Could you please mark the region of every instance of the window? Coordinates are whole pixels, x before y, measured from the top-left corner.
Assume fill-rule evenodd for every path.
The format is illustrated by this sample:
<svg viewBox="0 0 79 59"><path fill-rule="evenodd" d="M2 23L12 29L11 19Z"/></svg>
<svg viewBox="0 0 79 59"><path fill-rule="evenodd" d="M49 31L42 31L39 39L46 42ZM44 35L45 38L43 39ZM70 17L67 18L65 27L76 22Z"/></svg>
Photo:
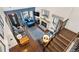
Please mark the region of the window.
<svg viewBox="0 0 79 59"><path fill-rule="evenodd" d="M57 25L59 21L60 18L57 16L52 16L53 21L52 19L53 23L52 21L53 25Z"/></svg>
<svg viewBox="0 0 79 59"><path fill-rule="evenodd" d="M0 52L5 52L5 48L6 50L5 46L1 40L0 41Z"/></svg>
<svg viewBox="0 0 79 59"><path fill-rule="evenodd" d="M27 11L23 12L23 18L26 19L24 18L29 18L29 13L30 12Z"/></svg>
<svg viewBox="0 0 79 59"><path fill-rule="evenodd" d="M0 35L3 39L4 37L4 28L3 30L4 26L4 23L2 17L0 15Z"/></svg>
<svg viewBox="0 0 79 59"><path fill-rule="evenodd" d="M29 11L29 15L32 19L33 17L33 11Z"/></svg>

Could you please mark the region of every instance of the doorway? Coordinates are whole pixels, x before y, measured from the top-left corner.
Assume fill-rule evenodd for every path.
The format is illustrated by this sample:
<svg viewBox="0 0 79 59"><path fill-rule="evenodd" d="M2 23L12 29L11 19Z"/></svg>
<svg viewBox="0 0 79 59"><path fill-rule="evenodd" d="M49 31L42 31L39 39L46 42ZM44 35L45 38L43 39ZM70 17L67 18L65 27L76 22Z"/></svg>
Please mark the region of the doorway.
<svg viewBox="0 0 79 59"><path fill-rule="evenodd" d="M10 18L12 25L16 27L20 26L19 20L17 14L15 13L11 13L13 14L8 14L9 19Z"/></svg>

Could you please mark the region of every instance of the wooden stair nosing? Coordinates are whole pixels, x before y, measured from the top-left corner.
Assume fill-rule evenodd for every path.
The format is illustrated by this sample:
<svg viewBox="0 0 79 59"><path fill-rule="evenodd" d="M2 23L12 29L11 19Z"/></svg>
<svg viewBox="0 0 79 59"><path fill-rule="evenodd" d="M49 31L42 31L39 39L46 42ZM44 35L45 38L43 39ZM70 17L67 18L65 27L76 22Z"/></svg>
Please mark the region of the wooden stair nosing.
<svg viewBox="0 0 79 59"><path fill-rule="evenodd" d="M65 47L64 48L61 46L61 44L54 40L54 41L60 48L64 49ZM67 47L67 46L66 46Z"/></svg>
<svg viewBox="0 0 79 59"><path fill-rule="evenodd" d="M54 52L58 52L59 51L55 48L53 47L55 46L50 46L49 44L48 49L49 47L50 51Z"/></svg>
<svg viewBox="0 0 79 59"><path fill-rule="evenodd" d="M54 41L53 44L54 42L54 47L60 52L64 50L65 49L61 47L57 44L58 43Z"/></svg>
<svg viewBox="0 0 79 59"><path fill-rule="evenodd" d="M75 36L76 34L76 33L66 28L64 28L64 30L74 34Z"/></svg>
<svg viewBox="0 0 79 59"><path fill-rule="evenodd" d="M60 39L61 38L55 37L66 46L68 45Z"/></svg>
<svg viewBox="0 0 79 59"><path fill-rule="evenodd" d="M46 52L50 52L50 51L46 46L45 51Z"/></svg>
<svg viewBox="0 0 79 59"><path fill-rule="evenodd" d="M75 35L77 34L72 31L66 28L63 28L60 32L59 34L63 35L65 37L69 40L71 41L71 38L72 40L74 36L77 36Z"/></svg>
<svg viewBox="0 0 79 59"><path fill-rule="evenodd" d="M61 40L61 41L65 42L65 44L71 43L60 36L58 34L58 36ZM64 39L64 40L63 41L63 39Z"/></svg>
<svg viewBox="0 0 79 59"><path fill-rule="evenodd" d="M52 44L54 43L49 43L58 51L61 51Z"/></svg>
<svg viewBox="0 0 79 59"><path fill-rule="evenodd" d="M69 38L67 38L61 34L58 35L60 36L69 42L71 41L67 39Z"/></svg>

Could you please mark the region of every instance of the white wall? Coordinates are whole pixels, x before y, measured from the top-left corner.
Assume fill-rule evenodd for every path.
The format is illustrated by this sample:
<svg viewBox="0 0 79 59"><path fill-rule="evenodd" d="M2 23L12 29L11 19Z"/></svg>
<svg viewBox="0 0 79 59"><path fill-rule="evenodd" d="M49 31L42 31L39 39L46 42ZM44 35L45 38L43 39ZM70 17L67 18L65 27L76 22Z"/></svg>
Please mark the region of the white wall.
<svg viewBox="0 0 79 59"><path fill-rule="evenodd" d="M6 38L2 39L0 37L0 39L6 47L6 51L8 51L8 40L4 39ZM4 14L1 7L0 10L0 14L4 22L5 18ZM0 29L0 31L1 31L1 30ZM5 35L5 34L4 33L4 35Z"/></svg>
<svg viewBox="0 0 79 59"><path fill-rule="evenodd" d="M70 19L66 27L71 30L77 33L78 31L79 33L79 8L73 8L73 9L70 15L69 19Z"/></svg>
<svg viewBox="0 0 79 59"><path fill-rule="evenodd" d="M15 38L9 27L6 22L4 24L6 25L4 27L5 39L8 40L8 44L9 48L11 48L17 45L16 39ZM12 40L11 41L11 39L12 39Z"/></svg>
<svg viewBox="0 0 79 59"><path fill-rule="evenodd" d="M37 10L35 11L40 11L41 13L41 9L44 9L50 11L49 13L51 14L48 16L52 17L50 16L54 14L64 18L64 19L68 18L72 10L72 8L66 7L39 7L35 9Z"/></svg>
<svg viewBox="0 0 79 59"><path fill-rule="evenodd" d="M66 27L67 28L74 32L77 32L75 33L79 32L79 8L69 7L40 7L36 8L36 11L39 11L41 14L41 9L44 9L49 11L50 13L49 17L50 15L50 19L47 20L51 20L51 15L54 14L58 16L63 17L65 21L68 17L70 19L67 24Z"/></svg>
<svg viewBox="0 0 79 59"><path fill-rule="evenodd" d="M16 45L17 43L8 25L7 25L6 21L5 21L6 19L5 19L5 15L3 11L3 8L0 8L0 13L2 17L4 22L4 41L6 46L6 45L7 51L9 50L9 48L10 48ZM10 41L10 39L14 39L12 40L13 42ZM11 44L11 45L10 44ZM9 45L10 45L10 46Z"/></svg>

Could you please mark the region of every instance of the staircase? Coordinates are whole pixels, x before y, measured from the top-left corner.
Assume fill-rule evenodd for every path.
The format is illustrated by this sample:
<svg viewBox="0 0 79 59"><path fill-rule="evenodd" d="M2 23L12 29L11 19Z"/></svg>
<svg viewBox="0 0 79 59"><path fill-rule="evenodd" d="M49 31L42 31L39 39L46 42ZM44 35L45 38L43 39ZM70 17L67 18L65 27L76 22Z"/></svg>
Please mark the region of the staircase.
<svg viewBox="0 0 79 59"><path fill-rule="evenodd" d="M74 39L75 41L75 39L77 36L77 34L65 28L63 28L63 29L59 31L60 32L56 34L56 36L52 39L51 40L44 48L44 51L49 52L62 52L66 51L72 42Z"/></svg>

